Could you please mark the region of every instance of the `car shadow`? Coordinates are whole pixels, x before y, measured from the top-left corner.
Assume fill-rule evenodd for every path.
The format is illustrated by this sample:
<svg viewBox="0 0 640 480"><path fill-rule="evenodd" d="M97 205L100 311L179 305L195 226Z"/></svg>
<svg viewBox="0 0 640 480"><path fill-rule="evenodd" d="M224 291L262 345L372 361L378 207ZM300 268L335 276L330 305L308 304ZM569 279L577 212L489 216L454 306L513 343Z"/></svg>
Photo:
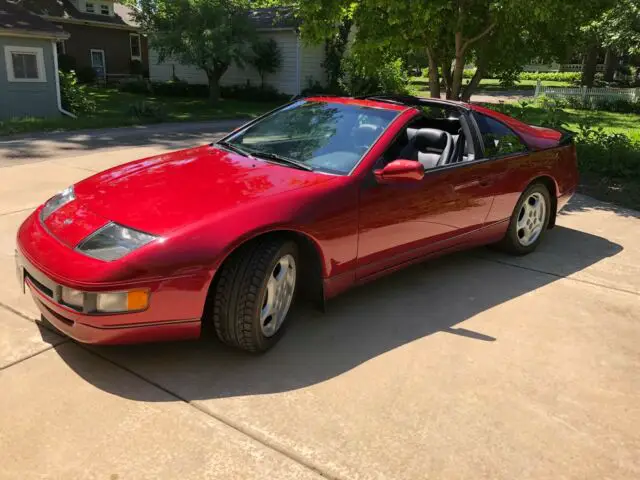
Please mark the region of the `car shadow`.
<svg viewBox="0 0 640 480"><path fill-rule="evenodd" d="M562 274L532 270L508 263L509 257L482 248L446 257L415 266L346 293L329 303L327 312L323 314L304 304L294 309L286 336L271 350L263 355L251 355L228 348L214 341L183 342L114 347L90 347L93 352L188 401L283 392L310 386L331 379L389 351L438 332L463 336L469 341L500 342L499 332L472 331L457 325L480 313L552 283L622 251L622 247L601 237L562 227L549 231L539 251L531 256L553 252L555 258L563 258L562 252L581 251L579 258L573 257L562 270ZM148 387L133 391L111 381L113 377L86 365L71 349L59 348L58 353L78 374L97 387L113 394L140 401L158 401L158 396L150 395ZM113 368L106 363L104 368Z"/></svg>

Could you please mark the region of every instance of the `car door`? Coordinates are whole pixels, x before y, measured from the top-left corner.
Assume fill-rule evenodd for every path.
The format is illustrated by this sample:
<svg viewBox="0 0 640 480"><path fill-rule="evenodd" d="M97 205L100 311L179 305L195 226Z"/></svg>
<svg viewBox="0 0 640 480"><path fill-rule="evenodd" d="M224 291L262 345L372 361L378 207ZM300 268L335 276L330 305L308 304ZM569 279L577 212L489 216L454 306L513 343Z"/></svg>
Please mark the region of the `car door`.
<svg viewBox="0 0 640 480"><path fill-rule="evenodd" d="M554 154L550 152L530 152L527 146L513 130L498 120L477 112L472 115L477 126L483 151L480 162L486 166L483 174L483 178L494 197L492 205L485 222L487 225L494 223L508 220L521 194L520 186L527 181L536 169L536 165L542 162L542 157Z"/></svg>
<svg viewBox="0 0 640 480"><path fill-rule="evenodd" d="M409 183L381 185L377 183L372 170L362 183L360 192L357 278L360 279L463 241L466 234L481 228L484 223L493 199L491 185L484 182L487 166L481 162L463 162L427 171L422 180ZM386 164L396 158L406 142L406 134L402 133L390 146L378 163Z"/></svg>

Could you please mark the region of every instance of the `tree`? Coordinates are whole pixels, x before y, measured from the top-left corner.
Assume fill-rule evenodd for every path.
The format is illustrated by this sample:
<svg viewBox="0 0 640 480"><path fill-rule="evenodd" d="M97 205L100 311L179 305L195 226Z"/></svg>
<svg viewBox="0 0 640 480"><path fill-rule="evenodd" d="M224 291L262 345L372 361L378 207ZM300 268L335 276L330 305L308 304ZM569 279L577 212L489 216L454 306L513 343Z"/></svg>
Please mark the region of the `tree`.
<svg viewBox="0 0 640 480"><path fill-rule="evenodd" d="M589 87L593 85L597 66L598 54L601 48L606 51L605 62L605 81L612 81L618 58L623 55L635 55L640 53L640 0L618 0L613 6L603 12L597 17L585 23L581 28L582 38L582 43L586 52L585 59L583 66L582 83Z"/></svg>
<svg viewBox="0 0 640 480"><path fill-rule="evenodd" d="M440 69L447 98L468 99L484 75L491 71L498 74L517 70L535 57L552 57L557 51L588 19L595 18L612 0L488 0L438 0L420 1L398 0L296 0L295 4L302 19L303 38L322 39L330 37L345 18L352 19L358 30L353 46L363 57L367 56L374 65L381 53L394 52L402 57L408 53L424 55L428 59L431 94L439 97ZM463 73L465 65L473 61L478 65L475 78L463 89Z"/></svg>
<svg viewBox="0 0 640 480"><path fill-rule="evenodd" d="M251 45L254 38L255 28L250 22L249 16L250 0L129 0L136 5L133 16L147 35L151 46L158 51L160 62L172 57L184 65L195 65L206 73L208 79L211 102L217 102L220 97L220 79L232 63L242 64L251 57Z"/></svg>
<svg viewBox="0 0 640 480"><path fill-rule="evenodd" d="M251 65L258 71L261 79L261 88L264 88L266 75L274 73L280 69L282 64L282 55L279 47L277 43L274 39L269 39L265 41L260 40L253 44L253 56L250 60Z"/></svg>

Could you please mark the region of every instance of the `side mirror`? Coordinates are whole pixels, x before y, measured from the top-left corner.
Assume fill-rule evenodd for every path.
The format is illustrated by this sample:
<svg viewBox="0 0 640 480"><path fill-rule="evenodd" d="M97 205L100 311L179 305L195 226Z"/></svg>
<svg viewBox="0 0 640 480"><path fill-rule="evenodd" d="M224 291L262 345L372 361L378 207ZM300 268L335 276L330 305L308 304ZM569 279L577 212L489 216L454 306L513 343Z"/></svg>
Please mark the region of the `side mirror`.
<svg viewBox="0 0 640 480"><path fill-rule="evenodd" d="M424 166L417 161L401 159L397 159L386 165L383 169L374 171L374 174L378 183L383 184L398 183L416 181L422 180L424 176Z"/></svg>

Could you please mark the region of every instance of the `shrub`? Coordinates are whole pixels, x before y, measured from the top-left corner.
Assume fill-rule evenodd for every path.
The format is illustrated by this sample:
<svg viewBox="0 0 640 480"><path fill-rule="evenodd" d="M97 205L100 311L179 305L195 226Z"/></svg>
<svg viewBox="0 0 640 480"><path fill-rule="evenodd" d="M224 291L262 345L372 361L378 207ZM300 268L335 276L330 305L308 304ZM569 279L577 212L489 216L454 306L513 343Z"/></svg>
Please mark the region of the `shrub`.
<svg viewBox="0 0 640 480"><path fill-rule="evenodd" d="M351 55L343 58L343 75L339 83L341 88L348 94L354 96L374 94L378 93L401 94L406 94L410 93L410 89L408 76L401 59L381 60L377 65L372 65L368 62L364 62L356 55Z"/></svg>
<svg viewBox="0 0 640 480"><path fill-rule="evenodd" d="M261 79L261 87L264 88L265 84L265 76L276 72L282 67L282 55L279 47L276 41L272 39L264 41L259 41L253 45L253 56L250 61L251 65L258 71Z"/></svg>
<svg viewBox="0 0 640 480"><path fill-rule="evenodd" d="M171 97L209 98L209 86L202 84L189 84L183 81L156 82L148 83L144 81L139 82L130 82L124 83L119 87L121 91L126 91L132 93L150 93L156 96ZM288 99L290 96L279 92L274 88L267 85L263 88L249 84L226 86L220 86L221 98L254 101L279 101Z"/></svg>
<svg viewBox="0 0 640 480"><path fill-rule="evenodd" d="M337 91L333 91L328 87L323 86L319 81L314 81L311 77L307 77L307 86L302 90L301 94L304 96L319 94L339 94L342 92Z"/></svg>
<svg viewBox="0 0 640 480"><path fill-rule="evenodd" d="M152 82L152 91L154 95L170 97L209 97L209 90L208 85L191 85L186 82L177 80L179 81L159 82Z"/></svg>
<svg viewBox="0 0 640 480"><path fill-rule="evenodd" d="M95 82L97 78L97 74L93 68L85 66L77 70L77 78L80 83L85 84L90 84Z"/></svg>
<svg viewBox="0 0 640 480"><path fill-rule="evenodd" d="M65 54L59 54L58 57L58 69L64 72L69 72L76 69L76 61L75 57Z"/></svg>
<svg viewBox="0 0 640 480"><path fill-rule="evenodd" d="M559 81L579 84L581 77L581 72L521 72L518 79L522 80Z"/></svg>
<svg viewBox="0 0 640 480"><path fill-rule="evenodd" d="M131 106L129 112L131 116L140 120L162 122L165 118L165 114L161 107L145 101L143 101L138 103Z"/></svg>
<svg viewBox="0 0 640 480"><path fill-rule="evenodd" d="M558 102L562 101L563 106L579 110L608 111L622 113L640 113L640 102L623 99L614 99L587 97L583 98L580 96L567 96L566 98L555 100Z"/></svg>
<svg viewBox="0 0 640 480"><path fill-rule="evenodd" d="M624 178L631 177L640 178L640 142L634 141L625 135L618 133L608 133L601 127L593 127L591 122L581 122L578 127L578 131L575 137L579 164L581 171L595 173L612 178Z"/></svg>
<svg viewBox="0 0 640 480"><path fill-rule="evenodd" d="M96 103L88 94L85 86L80 84L74 71L68 72L59 71L59 75L61 95L61 102L64 109L74 114L90 113L96 111Z"/></svg>
<svg viewBox="0 0 640 480"><path fill-rule="evenodd" d="M136 80L132 81L125 81L121 82L118 86L118 90L125 92L137 94L147 94L151 92L151 86L148 81L140 80Z"/></svg>
<svg viewBox="0 0 640 480"><path fill-rule="evenodd" d="M141 61L139 60L131 60L130 62L129 69L129 73L133 75L143 75L144 69Z"/></svg>
<svg viewBox="0 0 640 480"><path fill-rule="evenodd" d="M475 75L476 71L475 67L474 69L465 69L463 72L463 78L467 79L471 79Z"/></svg>
<svg viewBox="0 0 640 480"><path fill-rule="evenodd" d="M254 86L249 83L245 84L226 86L221 86L221 97L228 99L232 99L252 101L281 101L289 99L290 95L283 94L273 87L266 85L263 87Z"/></svg>

